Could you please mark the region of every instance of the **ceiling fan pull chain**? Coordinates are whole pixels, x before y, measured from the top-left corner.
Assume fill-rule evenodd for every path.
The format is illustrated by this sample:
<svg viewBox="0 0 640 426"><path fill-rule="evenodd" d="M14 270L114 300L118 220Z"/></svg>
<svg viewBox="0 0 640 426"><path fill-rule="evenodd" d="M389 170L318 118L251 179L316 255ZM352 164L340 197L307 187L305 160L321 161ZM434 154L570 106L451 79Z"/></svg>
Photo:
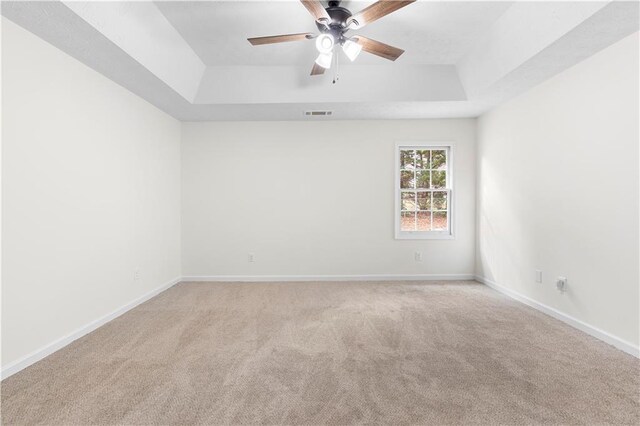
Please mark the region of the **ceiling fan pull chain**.
<svg viewBox="0 0 640 426"><path fill-rule="evenodd" d="M339 55L337 54L333 56L335 56L335 73L334 78L332 83L335 84L339 79L339 74L338 76L339 70Z"/></svg>

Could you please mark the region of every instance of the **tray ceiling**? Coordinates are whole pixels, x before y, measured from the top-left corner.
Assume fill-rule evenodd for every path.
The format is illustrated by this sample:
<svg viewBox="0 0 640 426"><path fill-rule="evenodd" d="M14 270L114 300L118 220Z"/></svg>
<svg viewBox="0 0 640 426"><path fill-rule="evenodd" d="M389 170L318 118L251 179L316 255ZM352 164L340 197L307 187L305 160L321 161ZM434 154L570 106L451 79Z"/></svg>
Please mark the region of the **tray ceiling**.
<svg viewBox="0 0 640 426"><path fill-rule="evenodd" d="M364 53L353 63L341 57L338 83L333 85L334 71L318 77L308 76L316 54L314 43L306 41L254 47L247 42L248 37L300 32L317 32L312 18L299 1L229 1L33 2L3 1L2 14L177 118L184 121L221 120L381 119L390 118L473 117L537 84L639 29L637 2L485 2L419 1L355 32L407 50L395 63ZM335 112L329 117L319 118L304 116L304 110L327 109ZM373 2L346 1L341 4L355 12Z"/></svg>

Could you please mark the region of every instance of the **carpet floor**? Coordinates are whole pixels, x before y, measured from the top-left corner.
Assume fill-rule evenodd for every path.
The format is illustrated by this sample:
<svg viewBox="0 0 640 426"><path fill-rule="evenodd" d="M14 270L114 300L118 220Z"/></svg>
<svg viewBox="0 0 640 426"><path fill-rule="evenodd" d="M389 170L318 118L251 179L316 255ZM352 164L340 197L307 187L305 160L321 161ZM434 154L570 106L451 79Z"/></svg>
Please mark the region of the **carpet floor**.
<svg viewBox="0 0 640 426"><path fill-rule="evenodd" d="M319 425L384 424L640 424L640 361L560 322L474 282L333 282L325 283L181 283L1 383L2 424L88 425L93 424L296 424Z"/></svg>

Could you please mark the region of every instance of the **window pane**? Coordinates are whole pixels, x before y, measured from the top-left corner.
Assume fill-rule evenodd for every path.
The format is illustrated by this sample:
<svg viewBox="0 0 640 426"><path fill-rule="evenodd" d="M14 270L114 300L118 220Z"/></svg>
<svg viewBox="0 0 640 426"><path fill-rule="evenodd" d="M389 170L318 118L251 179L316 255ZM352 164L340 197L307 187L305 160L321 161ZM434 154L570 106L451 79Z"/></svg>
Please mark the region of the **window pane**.
<svg viewBox="0 0 640 426"><path fill-rule="evenodd" d="M402 192L402 194L401 198L402 204L401 209L407 211L414 211L417 209L416 206L416 193L414 192Z"/></svg>
<svg viewBox="0 0 640 426"><path fill-rule="evenodd" d="M400 202L399 221L396 225L407 238L422 238L434 233L435 239L450 231L449 215L451 214L449 197L451 193L448 186L451 170L448 163L450 150L446 147L428 146L415 146L407 145L398 150L399 162L395 167L401 167L395 172L400 174L396 190L400 192Z"/></svg>
<svg viewBox="0 0 640 426"><path fill-rule="evenodd" d="M418 192L417 194L417 198L418 208L421 210L430 210L431 208L431 193L429 192Z"/></svg>
<svg viewBox="0 0 640 426"><path fill-rule="evenodd" d="M415 184L414 173L413 171L401 171L401 188L406 189L411 189L415 188Z"/></svg>
<svg viewBox="0 0 640 426"><path fill-rule="evenodd" d="M416 171L416 182L417 188L422 188L427 189L429 188L430 178L430 171L426 170L428 171Z"/></svg>
<svg viewBox="0 0 640 426"><path fill-rule="evenodd" d="M413 212L402 212L401 215L401 222L400 227L401 231L415 231L415 213Z"/></svg>
<svg viewBox="0 0 640 426"><path fill-rule="evenodd" d="M431 151L431 168L434 169L442 170L446 169L446 152L443 150L435 150Z"/></svg>
<svg viewBox="0 0 640 426"><path fill-rule="evenodd" d="M434 191L433 194L433 201L432 205L434 210L446 210L447 208L447 192L443 191Z"/></svg>
<svg viewBox="0 0 640 426"><path fill-rule="evenodd" d="M430 231L431 229L431 213L429 212L418 212L417 215L417 230L420 231Z"/></svg>
<svg viewBox="0 0 640 426"><path fill-rule="evenodd" d="M444 230L448 229L448 227L447 212L433 212L433 230Z"/></svg>
<svg viewBox="0 0 640 426"><path fill-rule="evenodd" d="M431 180L432 188L437 189L446 187L446 171L437 171L433 170L432 173Z"/></svg>
<svg viewBox="0 0 640 426"><path fill-rule="evenodd" d="M429 169L430 167L430 151L428 150L420 150L416 151L416 168L419 169Z"/></svg>
<svg viewBox="0 0 640 426"><path fill-rule="evenodd" d="M410 170L414 169L414 161L415 151L413 150L401 150L400 153L400 157L401 169Z"/></svg>

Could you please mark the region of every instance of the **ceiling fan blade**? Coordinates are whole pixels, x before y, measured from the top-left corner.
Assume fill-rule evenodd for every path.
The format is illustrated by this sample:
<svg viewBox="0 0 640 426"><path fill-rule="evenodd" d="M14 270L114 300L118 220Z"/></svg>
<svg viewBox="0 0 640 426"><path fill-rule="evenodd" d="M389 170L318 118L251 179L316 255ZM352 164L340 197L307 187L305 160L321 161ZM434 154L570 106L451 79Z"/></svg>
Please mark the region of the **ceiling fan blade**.
<svg viewBox="0 0 640 426"><path fill-rule="evenodd" d="M404 50L388 45L384 43L358 35L353 37L357 39L357 43L361 45L363 50L367 52L384 58L389 60L394 61L401 55L404 53Z"/></svg>
<svg viewBox="0 0 640 426"><path fill-rule="evenodd" d="M287 42L297 41L314 38L314 34L310 33L299 33L295 34L291 34L271 36L261 37L248 38L248 40L253 46L258 45L278 43Z"/></svg>
<svg viewBox="0 0 640 426"><path fill-rule="evenodd" d="M369 6L352 16L351 20L353 29L358 29L379 19L416 1L416 0L380 0Z"/></svg>
<svg viewBox="0 0 640 426"><path fill-rule="evenodd" d="M300 0L304 7L315 17L313 18L317 21L322 19L331 20L327 12L324 7L319 0Z"/></svg>
<svg viewBox="0 0 640 426"><path fill-rule="evenodd" d="M322 67L316 63L315 62L311 71L311 76L325 74L323 73L327 70L323 67Z"/></svg>

